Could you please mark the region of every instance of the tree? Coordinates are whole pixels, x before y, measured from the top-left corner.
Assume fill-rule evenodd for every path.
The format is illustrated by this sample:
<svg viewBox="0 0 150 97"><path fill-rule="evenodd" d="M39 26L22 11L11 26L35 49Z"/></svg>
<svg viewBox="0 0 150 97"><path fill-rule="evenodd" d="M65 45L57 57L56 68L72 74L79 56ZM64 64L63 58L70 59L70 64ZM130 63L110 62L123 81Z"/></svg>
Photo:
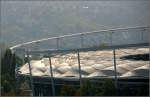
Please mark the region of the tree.
<svg viewBox="0 0 150 97"><path fill-rule="evenodd" d="M82 83L80 88L76 91L75 95L77 95L80 96L78 95L83 96L101 96L101 94L100 89L96 88L90 81L90 80L85 79L87 80L82 80Z"/></svg>
<svg viewBox="0 0 150 97"><path fill-rule="evenodd" d="M73 96L74 95L76 91L74 87L69 85L64 85L61 89L60 95L63 96Z"/></svg>
<svg viewBox="0 0 150 97"><path fill-rule="evenodd" d="M15 95L16 91L16 84L15 73L16 61L16 56L14 53L13 55L10 49L6 49L5 53L4 54L1 59L1 81L2 91L2 95L11 95L9 94ZM18 61L19 59L19 58L17 59Z"/></svg>
<svg viewBox="0 0 150 97"><path fill-rule="evenodd" d="M102 95L107 96L112 96L116 95L116 91L115 86L113 81L109 79L105 79L107 80L104 80L104 82L101 87L102 91Z"/></svg>

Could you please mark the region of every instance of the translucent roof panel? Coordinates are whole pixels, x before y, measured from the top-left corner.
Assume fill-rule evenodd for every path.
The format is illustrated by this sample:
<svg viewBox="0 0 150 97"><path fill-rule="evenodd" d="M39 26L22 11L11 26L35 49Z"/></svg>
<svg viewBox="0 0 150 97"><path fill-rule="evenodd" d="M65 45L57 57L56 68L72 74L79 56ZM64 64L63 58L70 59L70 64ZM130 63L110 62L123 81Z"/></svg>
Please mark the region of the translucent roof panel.
<svg viewBox="0 0 150 97"><path fill-rule="evenodd" d="M63 74L62 73L62 77L79 77L79 72L73 71L74 70L70 71L69 71Z"/></svg>
<svg viewBox="0 0 150 97"><path fill-rule="evenodd" d="M41 62L41 60L37 61L32 62L31 60L31 67L34 68L44 68L45 66L45 64Z"/></svg>
<svg viewBox="0 0 150 97"><path fill-rule="evenodd" d="M126 73L121 76L122 77L149 77L149 70L147 69L136 69L138 70L131 71Z"/></svg>
<svg viewBox="0 0 150 97"><path fill-rule="evenodd" d="M102 77L109 76L104 73L100 71L96 71L96 72L90 74L88 77Z"/></svg>
<svg viewBox="0 0 150 97"><path fill-rule="evenodd" d="M95 64L91 66L96 69L101 70L107 67L108 66L106 66L102 64Z"/></svg>
<svg viewBox="0 0 150 97"><path fill-rule="evenodd" d="M53 77L62 77L59 71L55 70L53 70ZM48 71L47 71L42 75L49 76L51 77L51 73Z"/></svg>
<svg viewBox="0 0 150 97"><path fill-rule="evenodd" d="M122 64L118 66L126 69L130 71L135 69L136 67L133 66L133 63L132 65L130 64Z"/></svg>
<svg viewBox="0 0 150 97"><path fill-rule="evenodd" d="M59 71L63 73L67 72L68 71L72 70L73 69L69 66L62 66L58 68Z"/></svg>
<svg viewBox="0 0 150 97"><path fill-rule="evenodd" d="M118 73L122 74L128 71L127 69L120 67L116 66L118 67L116 69ZM114 66L109 67L102 69L104 70L110 70L114 71Z"/></svg>
<svg viewBox="0 0 150 97"><path fill-rule="evenodd" d="M95 70L96 69L90 66L83 66L85 67L81 67L81 71L82 70L88 73L93 73Z"/></svg>
<svg viewBox="0 0 150 97"><path fill-rule="evenodd" d="M81 69L81 75L83 78L90 77L90 78L95 77L113 77L115 76L115 72L113 62L113 60L101 59L101 57L108 56L108 57L112 57L112 51L108 50L104 51L97 51L81 52L81 65L80 63ZM123 56L127 54L131 54L133 52L134 54L141 53L146 53L148 52L148 48L139 48L141 49L135 48L137 49L126 49L116 50L119 52L123 52L121 53L117 53L117 62L116 66L117 76L120 77L148 77L149 66L149 62L148 61L136 60L130 60L120 59L120 56ZM75 54L69 53L65 54L59 54L53 57L51 57L52 63L52 67L53 75L54 77L65 78L79 78L79 65L76 57ZM49 60L48 58L43 58L40 60L31 60L30 64L31 64L33 76L51 76ZM27 63L19 67L20 74L29 74L29 64ZM87 65L88 61L90 63ZM124 52L121 51L124 50Z"/></svg>
<svg viewBox="0 0 150 97"><path fill-rule="evenodd" d="M19 70L21 74L25 74L29 73L29 67L28 63L27 63L23 65Z"/></svg>
<svg viewBox="0 0 150 97"><path fill-rule="evenodd" d="M113 70L101 70L101 72L102 72L106 75L111 76L115 76L115 71ZM118 72L117 71L117 75L120 76L122 74Z"/></svg>
<svg viewBox="0 0 150 97"><path fill-rule="evenodd" d="M32 75L35 76L43 76L44 75L44 71L43 73L42 71L35 68L33 69L32 70Z"/></svg>

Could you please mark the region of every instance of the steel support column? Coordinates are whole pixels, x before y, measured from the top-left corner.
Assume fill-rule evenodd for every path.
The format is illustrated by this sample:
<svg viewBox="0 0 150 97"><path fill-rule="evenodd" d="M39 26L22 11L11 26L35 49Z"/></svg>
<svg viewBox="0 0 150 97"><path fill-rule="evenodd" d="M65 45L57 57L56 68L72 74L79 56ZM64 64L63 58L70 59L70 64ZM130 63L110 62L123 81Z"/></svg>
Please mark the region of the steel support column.
<svg viewBox="0 0 150 97"><path fill-rule="evenodd" d="M78 59L79 70L79 74L80 86L81 88L82 81L81 70L80 59L80 55L79 50L77 51Z"/></svg>
<svg viewBox="0 0 150 97"><path fill-rule="evenodd" d="M29 71L30 77L30 81L32 92L32 96L35 96L34 86L33 82L32 71L31 67L30 58L28 51L27 52L27 59L29 66Z"/></svg>
<svg viewBox="0 0 150 97"><path fill-rule="evenodd" d="M149 42L149 46L148 47L149 47L149 68L150 68L150 38L149 38L148 42ZM148 36L150 37L150 27L148 28L148 33L149 33L149 35ZM150 75L150 72L149 72L149 75ZM150 79L150 76L149 76L149 79ZM150 83L150 80L149 80L149 83ZM150 87L150 84L149 84L149 87ZM150 95L150 92L149 92L149 95Z"/></svg>
<svg viewBox="0 0 150 97"><path fill-rule="evenodd" d="M55 90L54 81L52 68L51 57L49 57L50 70L51 78L52 91L52 96L55 96Z"/></svg>
<svg viewBox="0 0 150 97"><path fill-rule="evenodd" d="M117 86L118 88L117 83L118 85L117 79L118 81L117 77L117 73L116 62L116 52L114 48L113 50L113 54L114 64L115 76L115 83L116 93L117 95L117 88L118 90Z"/></svg>

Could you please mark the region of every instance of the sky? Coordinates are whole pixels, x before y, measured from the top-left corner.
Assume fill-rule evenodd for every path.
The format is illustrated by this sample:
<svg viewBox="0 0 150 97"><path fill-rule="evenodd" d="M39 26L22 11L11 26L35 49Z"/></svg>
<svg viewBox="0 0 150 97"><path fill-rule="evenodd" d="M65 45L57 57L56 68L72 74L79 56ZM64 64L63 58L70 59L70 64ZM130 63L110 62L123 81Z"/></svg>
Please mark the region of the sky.
<svg viewBox="0 0 150 97"><path fill-rule="evenodd" d="M1 1L1 35L0 39L2 43L6 43L12 45L18 44L19 43L26 42L38 39L51 37L63 35L67 34L71 34L84 32L91 31L107 29L123 27L132 27L139 26L150 25L150 1L144 0L138 0L134 1L134 0L130 1L130 0L125 1L125 0L121 1L115 0L117 1L105 1L101 0L103 1L82 1L84 2L78 1L55 1L57 2L51 1Z"/></svg>

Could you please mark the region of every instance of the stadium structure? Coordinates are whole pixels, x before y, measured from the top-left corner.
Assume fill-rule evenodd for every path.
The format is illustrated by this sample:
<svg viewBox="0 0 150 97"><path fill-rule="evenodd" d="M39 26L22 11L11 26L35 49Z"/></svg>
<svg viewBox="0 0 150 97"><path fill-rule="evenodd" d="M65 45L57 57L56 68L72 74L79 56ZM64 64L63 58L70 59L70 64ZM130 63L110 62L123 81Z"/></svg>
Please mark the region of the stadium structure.
<svg viewBox="0 0 150 97"><path fill-rule="evenodd" d="M19 44L10 48L12 51L14 53L24 60L25 56L28 60L20 67L16 67L16 73L17 77L15 78L21 77L25 77L29 78L31 86L31 91L33 96L50 95L56 95L57 88L65 83L80 87L83 79L88 79L94 83L101 82L105 79L110 79L114 80L116 88L121 89L122 84L128 84L131 89L135 88L141 85L148 87L149 85L149 54L149 46L150 42L149 38L150 34L150 27L143 26L145 27L137 27L121 28L105 30L79 33L75 34L49 38L38 40L33 41L25 43Z"/></svg>

